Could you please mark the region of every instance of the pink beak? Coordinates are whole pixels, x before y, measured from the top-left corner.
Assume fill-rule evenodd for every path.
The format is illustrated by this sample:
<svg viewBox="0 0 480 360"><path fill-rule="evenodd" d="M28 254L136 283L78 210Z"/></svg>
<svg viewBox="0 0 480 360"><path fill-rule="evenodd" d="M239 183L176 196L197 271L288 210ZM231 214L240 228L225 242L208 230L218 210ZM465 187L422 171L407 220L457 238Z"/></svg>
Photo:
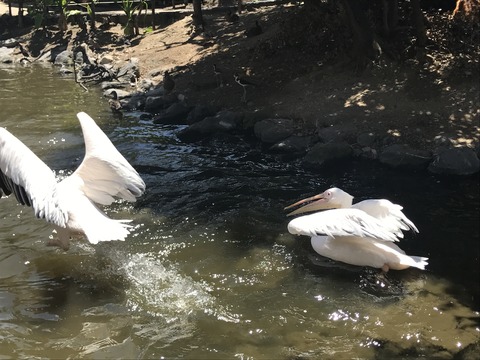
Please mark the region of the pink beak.
<svg viewBox="0 0 480 360"><path fill-rule="evenodd" d="M309 203L287 214L287 216L290 216L302 213L315 211L328 208L328 202L325 198L323 193L307 198L301 200L284 208L286 210L297 206L305 203Z"/></svg>

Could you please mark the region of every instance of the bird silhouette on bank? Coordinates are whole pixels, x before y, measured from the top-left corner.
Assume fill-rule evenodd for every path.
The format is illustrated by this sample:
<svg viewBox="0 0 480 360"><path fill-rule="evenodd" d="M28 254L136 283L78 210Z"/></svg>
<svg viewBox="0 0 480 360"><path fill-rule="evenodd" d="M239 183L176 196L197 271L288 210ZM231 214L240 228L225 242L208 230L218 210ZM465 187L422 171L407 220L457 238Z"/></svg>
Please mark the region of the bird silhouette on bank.
<svg viewBox="0 0 480 360"><path fill-rule="evenodd" d="M262 27L260 25L257 19L255 22L255 26L246 30L245 29L245 33L246 37L252 37L257 36L263 33Z"/></svg>
<svg viewBox="0 0 480 360"><path fill-rule="evenodd" d="M252 87L256 87L256 84L253 83L247 79L243 78L238 75L238 73L235 73L234 76L234 80L238 85L242 86L243 90L243 94L242 99L241 97L242 102L246 103L247 89L247 88Z"/></svg>
<svg viewBox="0 0 480 360"><path fill-rule="evenodd" d="M239 16L235 13L230 10L228 10L225 16L226 20L229 22L237 22L239 20Z"/></svg>
<svg viewBox="0 0 480 360"><path fill-rule="evenodd" d="M165 71L163 81L163 87L164 89L167 94L171 92L175 87L175 82L171 76L169 72L170 71Z"/></svg>
<svg viewBox="0 0 480 360"><path fill-rule="evenodd" d="M223 87L223 75L222 70L218 68L216 64L213 64L213 69L214 75L216 79L217 83L217 87Z"/></svg>

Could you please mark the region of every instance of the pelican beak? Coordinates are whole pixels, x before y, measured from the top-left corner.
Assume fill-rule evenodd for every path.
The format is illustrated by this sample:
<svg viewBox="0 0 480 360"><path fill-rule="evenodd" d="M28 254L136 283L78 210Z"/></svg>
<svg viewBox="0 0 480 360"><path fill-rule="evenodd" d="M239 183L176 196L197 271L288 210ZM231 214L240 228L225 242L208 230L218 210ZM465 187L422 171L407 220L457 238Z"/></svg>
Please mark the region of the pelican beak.
<svg viewBox="0 0 480 360"><path fill-rule="evenodd" d="M324 193L323 193L307 198L301 200L284 208L285 210L307 203L309 203L287 214L287 216L290 216L302 213L309 212L329 208L327 199L324 197Z"/></svg>

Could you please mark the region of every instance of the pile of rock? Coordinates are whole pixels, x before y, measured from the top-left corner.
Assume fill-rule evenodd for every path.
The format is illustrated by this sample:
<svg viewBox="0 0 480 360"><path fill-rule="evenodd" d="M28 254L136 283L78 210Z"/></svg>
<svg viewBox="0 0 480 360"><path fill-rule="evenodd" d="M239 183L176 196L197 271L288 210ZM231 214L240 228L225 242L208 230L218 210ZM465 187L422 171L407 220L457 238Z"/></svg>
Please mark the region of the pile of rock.
<svg viewBox="0 0 480 360"><path fill-rule="evenodd" d="M267 114L252 112L242 112L217 109L205 104L190 105L183 94L174 91L171 83L167 88L162 81L153 81L161 75L163 71L152 71L143 81L138 81L140 76L139 61L134 58L119 67L115 66L113 59L107 56L98 59L91 53L86 45L81 45L73 51L66 49L53 49L39 57L36 61L51 61L65 69L69 68L73 63L78 64L77 76L80 82L94 80L98 82L104 91L104 96L115 102L115 111L141 111L156 124L165 124L188 125L177 133L179 140L187 142L194 142L208 139L220 134L254 136L266 151L284 154L302 158L304 166L315 169L355 158L364 158L371 159L392 167L414 170L427 170L433 173L442 174L469 175L480 171L479 149L465 147L457 147L447 139L442 139L434 152L413 148L403 143L396 143L395 139L382 137L370 132L366 133L351 126L336 126L317 128L309 134L292 119L273 118ZM17 62L26 61L25 56L18 50L19 42L14 39L0 45L0 62Z"/></svg>

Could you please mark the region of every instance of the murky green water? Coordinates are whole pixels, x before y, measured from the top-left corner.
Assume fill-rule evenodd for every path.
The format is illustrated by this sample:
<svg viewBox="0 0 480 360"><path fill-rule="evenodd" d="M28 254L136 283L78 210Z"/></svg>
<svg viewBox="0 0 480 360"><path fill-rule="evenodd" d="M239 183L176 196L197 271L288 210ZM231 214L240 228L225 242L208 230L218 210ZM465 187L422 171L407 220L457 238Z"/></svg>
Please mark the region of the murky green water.
<svg viewBox="0 0 480 360"><path fill-rule="evenodd" d="M124 155L139 170L147 185L147 194L135 204L117 203L108 210L112 217L133 219L138 228L126 242L105 243L94 247L77 240L68 252L45 246L52 228L33 217L31 209L17 205L13 198L0 200L0 358L97 358L278 359L380 358L449 356L480 339L479 300L479 208L478 177L450 178L401 173L370 164L354 164L316 174L302 171L297 163L265 155L238 139L235 145L200 146L181 143L175 137L178 127L156 125L131 116L122 120L114 119L97 91L86 93L69 78L52 75L49 68L0 68L0 125L8 128L60 174L75 169L83 155L83 141L76 113L83 110L93 116ZM416 237L408 234L401 245L409 254L431 257L428 271L410 270L389 273L386 279L378 277L377 271L342 266L314 255L307 238L295 239L287 233L283 206L299 198L321 191L333 185L341 187L360 198L386 197L405 206L405 211L421 231Z"/></svg>

